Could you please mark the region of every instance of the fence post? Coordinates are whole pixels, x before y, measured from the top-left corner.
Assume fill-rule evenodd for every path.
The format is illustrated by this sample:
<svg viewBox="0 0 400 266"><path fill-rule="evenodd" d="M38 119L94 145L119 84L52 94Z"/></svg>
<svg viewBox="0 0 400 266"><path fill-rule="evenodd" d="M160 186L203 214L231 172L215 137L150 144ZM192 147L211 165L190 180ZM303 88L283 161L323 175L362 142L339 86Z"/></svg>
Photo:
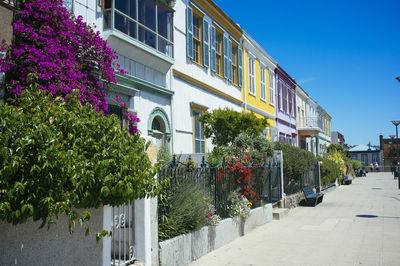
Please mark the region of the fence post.
<svg viewBox="0 0 400 266"><path fill-rule="evenodd" d="M321 190L321 181L320 166L321 162L319 160L317 164L317 169L316 173L317 173L316 179L318 184L316 190L318 194Z"/></svg>
<svg viewBox="0 0 400 266"><path fill-rule="evenodd" d="M272 180L273 180L272 176L273 170L272 172L273 166L273 162L270 162L264 166L268 169L267 170L266 172L265 170L263 171L268 173L269 185L269 202L267 203L272 203Z"/></svg>
<svg viewBox="0 0 400 266"><path fill-rule="evenodd" d="M280 176L281 192L281 199L284 199L286 195L285 194L284 187L283 170L283 151L279 151L280 155L280 164L279 162L280 170Z"/></svg>
<svg viewBox="0 0 400 266"><path fill-rule="evenodd" d="M111 244L112 238L109 236L105 236L102 240L103 245L102 250L102 265L105 266L109 266L111 262ZM107 205L103 207L103 229L106 230L111 231L112 229L113 220L112 213L112 207L108 205Z"/></svg>

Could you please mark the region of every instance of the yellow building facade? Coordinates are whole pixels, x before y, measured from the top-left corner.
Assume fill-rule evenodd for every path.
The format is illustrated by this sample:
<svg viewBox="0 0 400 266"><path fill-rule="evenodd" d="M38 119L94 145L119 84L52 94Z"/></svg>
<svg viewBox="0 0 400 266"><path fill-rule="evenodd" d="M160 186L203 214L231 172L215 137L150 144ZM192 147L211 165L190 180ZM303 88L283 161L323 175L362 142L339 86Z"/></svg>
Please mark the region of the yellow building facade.
<svg viewBox="0 0 400 266"><path fill-rule="evenodd" d="M243 86L242 90L243 112L252 112L259 118L263 117L267 118L269 125L263 133L263 136L267 137L270 141L277 141L276 116L275 69L277 64L266 52L262 47L251 38L248 34L244 33L242 45L243 53Z"/></svg>

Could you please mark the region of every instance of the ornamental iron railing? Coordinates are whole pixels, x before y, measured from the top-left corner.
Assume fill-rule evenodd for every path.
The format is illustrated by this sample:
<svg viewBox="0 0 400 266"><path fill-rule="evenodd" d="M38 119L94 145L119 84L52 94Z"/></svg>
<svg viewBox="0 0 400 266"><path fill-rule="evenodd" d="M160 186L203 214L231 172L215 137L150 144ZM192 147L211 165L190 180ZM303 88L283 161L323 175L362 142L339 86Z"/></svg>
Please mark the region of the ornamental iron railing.
<svg viewBox="0 0 400 266"><path fill-rule="evenodd" d="M297 176L287 176L289 175L284 176L283 180L284 186L284 191L286 195L288 195L296 193L301 191L303 187L310 186L311 186L318 189L320 185L320 181L319 174L320 172L318 163L309 166L307 170L302 174Z"/></svg>
<svg viewBox="0 0 400 266"><path fill-rule="evenodd" d="M282 200L281 167L281 163L280 158L273 158L261 164L253 164L247 165L243 162L235 160L224 161L218 165L213 166L206 162L204 156L200 164L196 165L192 162L190 156L188 161L184 163L177 161L175 155L172 161L163 166L158 176L161 180L169 179L169 188L172 189L187 184L196 185L199 189L203 190L206 196L209 197L216 210L216 214L223 218L228 217L227 209L228 199L232 191L236 191L245 196L253 203L252 208L259 206L263 203L274 203Z"/></svg>

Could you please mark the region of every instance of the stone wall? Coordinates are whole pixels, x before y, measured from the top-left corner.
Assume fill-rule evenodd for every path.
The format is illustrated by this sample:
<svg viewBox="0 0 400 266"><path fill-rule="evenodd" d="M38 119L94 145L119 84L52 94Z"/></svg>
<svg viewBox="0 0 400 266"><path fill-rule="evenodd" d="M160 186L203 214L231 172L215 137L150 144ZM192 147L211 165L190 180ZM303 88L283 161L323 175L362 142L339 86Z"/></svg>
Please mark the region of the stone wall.
<svg viewBox="0 0 400 266"><path fill-rule="evenodd" d="M284 200L284 207L287 208L294 208L299 206L300 202L300 201L304 199L304 195L303 192L298 192L293 194L292 194L285 197Z"/></svg>

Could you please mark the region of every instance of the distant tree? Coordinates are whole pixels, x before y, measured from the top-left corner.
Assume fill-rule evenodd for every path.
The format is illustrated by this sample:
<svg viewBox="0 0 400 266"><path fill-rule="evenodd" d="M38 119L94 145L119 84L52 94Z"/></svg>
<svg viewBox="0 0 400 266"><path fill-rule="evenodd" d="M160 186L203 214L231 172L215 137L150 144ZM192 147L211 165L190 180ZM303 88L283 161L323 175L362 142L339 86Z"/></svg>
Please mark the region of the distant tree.
<svg viewBox="0 0 400 266"><path fill-rule="evenodd" d="M249 136L259 136L262 132L269 124L266 118L257 118L253 112L249 113L243 113L232 110L228 108L218 109L209 112L207 111L200 116L199 120L203 125L204 133L205 137L209 138L212 137L212 144L219 146L225 146L231 144L239 134L244 133Z"/></svg>
<svg viewBox="0 0 400 266"><path fill-rule="evenodd" d="M343 148L340 144L331 143L328 147L327 150L328 153L334 153L336 151L340 152L341 153L342 153L344 149Z"/></svg>

